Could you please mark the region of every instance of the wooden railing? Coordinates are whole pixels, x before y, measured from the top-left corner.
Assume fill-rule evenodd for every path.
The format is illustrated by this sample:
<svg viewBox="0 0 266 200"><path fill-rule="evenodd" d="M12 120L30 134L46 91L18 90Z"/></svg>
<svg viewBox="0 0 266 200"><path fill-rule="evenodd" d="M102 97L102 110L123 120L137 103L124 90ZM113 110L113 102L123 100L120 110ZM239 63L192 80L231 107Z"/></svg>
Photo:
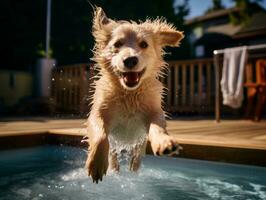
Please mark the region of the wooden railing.
<svg viewBox="0 0 266 200"><path fill-rule="evenodd" d="M199 60L173 61L169 62L169 69L166 76L160 79L167 89L164 98L164 109L169 112L191 112L204 113L213 111L214 103L214 72L212 59L203 59ZM92 77L96 74L95 70L92 64L80 64L78 65L64 66L58 67L53 71L52 86L52 95L54 98L59 112L68 113L87 113L89 109L89 103L88 96L94 91L91 85L93 81Z"/></svg>
<svg viewBox="0 0 266 200"><path fill-rule="evenodd" d="M202 113L209 112L213 111L214 99L214 76L213 59L198 59L200 60L195 60L173 61L169 62L169 66L168 75L164 78L159 78L165 85L167 89L165 99L165 110L172 112L197 112Z"/></svg>
<svg viewBox="0 0 266 200"><path fill-rule="evenodd" d="M78 64L74 65L56 67L53 71L52 74L52 97L55 102L57 112L61 113L65 113L82 114L87 113L89 108L88 103L89 103L88 98L90 91L91 77L93 76L92 72L94 71L91 64Z"/></svg>

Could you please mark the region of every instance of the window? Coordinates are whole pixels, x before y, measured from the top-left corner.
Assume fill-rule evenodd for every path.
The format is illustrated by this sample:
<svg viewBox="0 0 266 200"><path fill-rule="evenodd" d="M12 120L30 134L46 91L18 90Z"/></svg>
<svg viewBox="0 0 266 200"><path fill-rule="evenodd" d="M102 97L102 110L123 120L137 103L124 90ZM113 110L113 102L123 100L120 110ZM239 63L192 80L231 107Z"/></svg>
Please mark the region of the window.
<svg viewBox="0 0 266 200"><path fill-rule="evenodd" d="M200 46L196 46L195 51L196 58L197 57L203 57L205 52L204 51L204 46L202 45L198 45Z"/></svg>

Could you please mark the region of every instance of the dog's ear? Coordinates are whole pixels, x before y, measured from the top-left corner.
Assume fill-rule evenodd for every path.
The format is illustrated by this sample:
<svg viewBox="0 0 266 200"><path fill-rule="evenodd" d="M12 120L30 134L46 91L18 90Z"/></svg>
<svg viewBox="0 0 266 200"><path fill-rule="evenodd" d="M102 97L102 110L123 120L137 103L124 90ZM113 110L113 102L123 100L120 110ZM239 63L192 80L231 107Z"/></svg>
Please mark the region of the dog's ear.
<svg viewBox="0 0 266 200"><path fill-rule="evenodd" d="M177 30L173 24L167 22L166 19L162 18L158 18L154 20L147 19L142 25L148 30L151 30L155 35L155 39L158 44L162 47L169 46L178 47L180 42L184 37L183 32Z"/></svg>
<svg viewBox="0 0 266 200"><path fill-rule="evenodd" d="M112 31L117 25L117 23L113 20L108 18L101 7L96 7L94 11L93 26L93 35L95 38L96 42L100 43L103 42L107 42L110 37Z"/></svg>
<svg viewBox="0 0 266 200"><path fill-rule="evenodd" d="M169 46L178 47L181 40L182 38L183 40L184 36L182 32L174 30L169 28L169 30L163 30L159 31L159 35L160 43L163 47L165 46Z"/></svg>

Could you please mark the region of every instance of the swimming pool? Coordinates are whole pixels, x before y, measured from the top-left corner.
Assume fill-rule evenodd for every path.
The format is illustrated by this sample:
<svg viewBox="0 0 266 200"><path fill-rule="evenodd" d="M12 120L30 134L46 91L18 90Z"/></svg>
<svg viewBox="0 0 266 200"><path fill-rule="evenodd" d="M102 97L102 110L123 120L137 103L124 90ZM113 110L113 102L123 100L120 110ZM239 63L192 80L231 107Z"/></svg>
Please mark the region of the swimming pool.
<svg viewBox="0 0 266 200"><path fill-rule="evenodd" d="M249 199L266 199L266 167L255 167L186 159L176 158L167 158L148 156L143 160L142 167L138 173L129 172L126 165L122 166L120 174L109 174L103 181L96 185L87 177L86 172L83 167L86 156L86 152L79 148L47 145L38 147L12 150L0 151L0 200L24 200L28 199L37 200L45 199L54 200L80 200L111 199L115 200L140 199L148 199L152 200L167 199L185 200L232 199L244 200Z"/></svg>

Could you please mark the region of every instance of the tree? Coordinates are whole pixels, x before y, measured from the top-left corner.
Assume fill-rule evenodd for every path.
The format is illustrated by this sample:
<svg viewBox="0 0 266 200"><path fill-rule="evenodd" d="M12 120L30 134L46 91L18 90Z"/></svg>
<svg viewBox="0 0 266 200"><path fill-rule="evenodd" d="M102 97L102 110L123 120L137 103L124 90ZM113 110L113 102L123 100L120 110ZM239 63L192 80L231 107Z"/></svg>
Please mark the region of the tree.
<svg viewBox="0 0 266 200"><path fill-rule="evenodd" d="M24 1L20 0L0 0L0 22L1 26L0 37L0 41L1 45L0 50L1 59L0 68L17 69L28 69L30 65L35 63L36 59L36 50L37 46L40 42L44 41L45 31L45 0L37 0L39 1L31 0Z"/></svg>
<svg viewBox="0 0 266 200"><path fill-rule="evenodd" d="M190 12L189 5L189 0L184 0L182 4L177 4L174 6L175 12L176 25L178 29L182 30L184 32L185 36L185 37L181 42L181 44L179 48L170 48L166 49L171 51L171 54L166 56L166 59L172 59L170 60L179 59L186 59L190 58L190 44L188 38L186 35L188 35L189 29L189 27L185 26L184 21L185 23L185 18L189 13Z"/></svg>
<svg viewBox="0 0 266 200"><path fill-rule="evenodd" d="M262 8L258 3L262 1L260 0L252 0L254 1L248 0L231 0L236 3L235 4L236 7L240 8L240 11L235 13L231 13L230 15L230 19L231 23L236 24L234 25L243 24L249 23L248 22L252 15L259 11L263 10Z"/></svg>
<svg viewBox="0 0 266 200"><path fill-rule="evenodd" d="M212 7L207 10L206 13L209 13L215 11L220 10L225 8L223 5L221 0L212 0Z"/></svg>
<svg viewBox="0 0 266 200"><path fill-rule="evenodd" d="M224 8L224 6L222 4L221 0L212 0L213 5L213 9L215 10L219 10Z"/></svg>
<svg viewBox="0 0 266 200"><path fill-rule="evenodd" d="M0 36L1 44L0 50L1 56L1 68L28 69L29 64L34 66L37 58L41 55L45 44L46 10L46 4L47 0L29 0L25 1L21 0L1 0L0 3L1 38ZM57 60L59 65L88 62L90 62L89 58L93 56L91 50L93 48L94 42L91 34L92 8L86 0L53 0L52 5L51 32L51 48L53 55ZM174 8L173 5L174 0L120 0L95 0L93 4L103 7L108 16L116 19L135 20L145 20L147 16L154 19L158 16L164 16L168 21L173 23L181 30L185 29L183 24L184 18L188 13L187 4L188 0L182 5ZM174 50L171 58L180 58L186 55L183 50ZM185 42L182 42L181 49L184 47ZM175 51L181 51L176 53Z"/></svg>

